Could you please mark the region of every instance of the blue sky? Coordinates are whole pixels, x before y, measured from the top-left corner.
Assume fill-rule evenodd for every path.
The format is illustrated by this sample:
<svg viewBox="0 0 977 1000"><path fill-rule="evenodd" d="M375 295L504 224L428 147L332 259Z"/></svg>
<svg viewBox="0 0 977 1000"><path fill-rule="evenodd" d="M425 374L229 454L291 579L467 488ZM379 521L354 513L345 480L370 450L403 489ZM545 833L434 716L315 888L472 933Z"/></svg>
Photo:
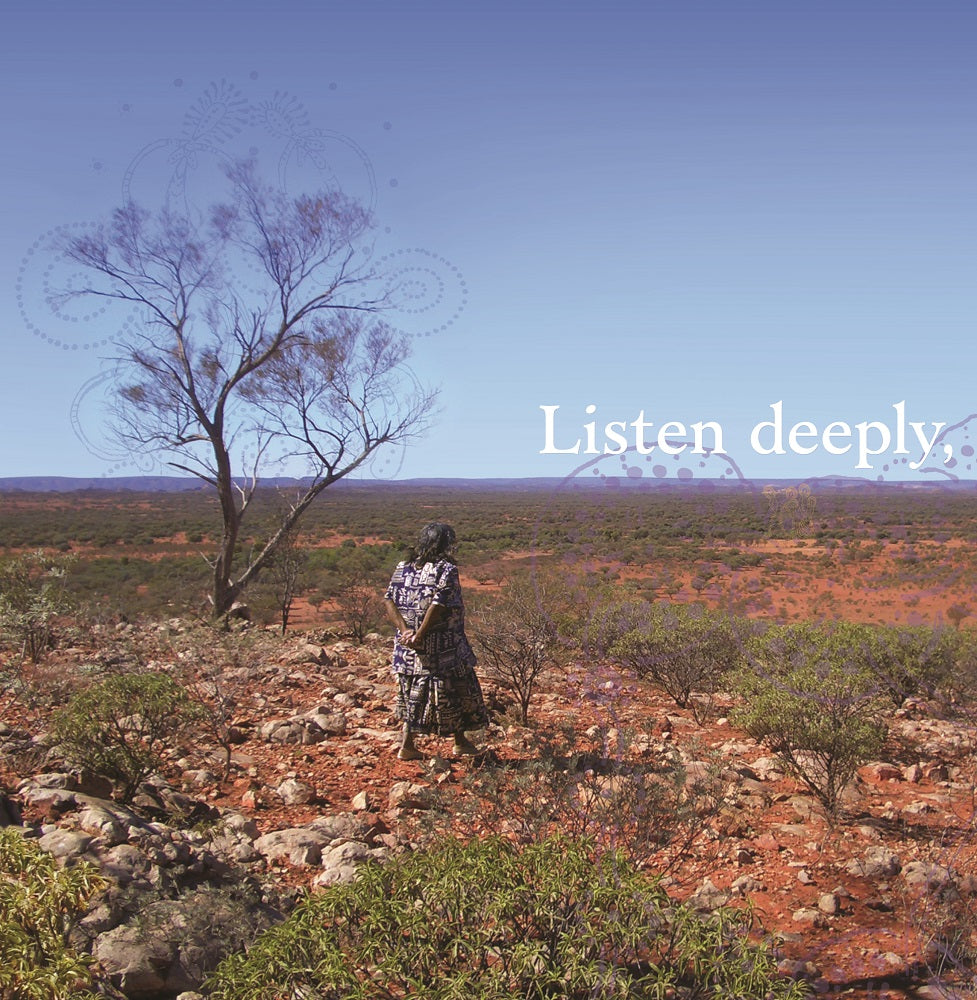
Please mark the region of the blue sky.
<svg viewBox="0 0 977 1000"><path fill-rule="evenodd" d="M590 475L909 479L977 478L968 419L977 409L974 387L977 237L977 8L966 2L798 2L498 3L287 2L281 5L150 3L42 3L5 13L0 69L4 84L0 326L7 350L0 376L0 475L104 476L160 471L151 462L114 451L102 432L107 385L106 318L58 317L46 305L45 290L64 277L46 250L54 235L98 222L129 193L149 205L163 197L183 156L185 189L206 203L216 175L216 157L185 158L188 136L223 154L255 153L297 183L333 176L375 210L377 247L423 290L422 309L389 317L413 337L416 374L441 388L441 417L425 439L376 463L369 475L409 477ZM719 424L727 456L636 452L632 424L643 412L650 444L661 425L703 422ZM602 452L609 421L629 439L625 454L585 454L590 419ZM774 441L772 429L750 434L782 402L785 454L761 454ZM543 406L554 407L554 454L545 454ZM913 422L937 447L921 467ZM872 454L858 469L859 434ZM323 153L311 162L296 135ZM907 448L897 453L900 411ZM789 429L805 424L790 448Z"/></svg>

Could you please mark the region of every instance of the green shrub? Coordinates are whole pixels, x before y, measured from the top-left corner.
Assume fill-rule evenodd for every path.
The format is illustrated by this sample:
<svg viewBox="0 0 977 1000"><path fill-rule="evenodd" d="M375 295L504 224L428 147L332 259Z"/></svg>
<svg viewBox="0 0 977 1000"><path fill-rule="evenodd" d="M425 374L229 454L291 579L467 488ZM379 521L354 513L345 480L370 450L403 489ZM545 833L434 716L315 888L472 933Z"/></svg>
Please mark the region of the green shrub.
<svg viewBox="0 0 977 1000"><path fill-rule="evenodd" d="M893 704L898 708L906 698L921 694L931 696L945 693L952 681L958 649L962 644L960 633L949 629L936 629L925 626L850 626L854 641L861 649L865 659Z"/></svg>
<svg viewBox="0 0 977 1000"><path fill-rule="evenodd" d="M804 783L832 815L837 813L840 795L861 765L878 757L887 739L886 706L858 627L840 623L833 627L804 624L771 628L755 645L757 661L733 675L732 687L744 699L744 705L733 712L733 721L779 756L791 773Z"/></svg>
<svg viewBox="0 0 977 1000"><path fill-rule="evenodd" d="M71 607L65 592L65 579L68 567L73 561L72 557L50 555L41 549L5 561L0 567L0 634L20 644L21 654L36 663L50 646L54 621L58 615L65 613Z"/></svg>
<svg viewBox="0 0 977 1000"><path fill-rule="evenodd" d="M285 922L259 937L248 953L226 959L209 983L213 1000L277 1000L285 996L365 1000L409 996L415 1000L527 1000L531 998L664 998L685 986L688 996L716 998L750 997L799 998L805 994L798 984L777 978L774 961L766 950L747 941L752 922L749 912L724 908L705 918L670 900L659 883L637 871L614 853L595 854L586 841L557 838L521 848L497 837L466 844L446 840L435 851L402 856L383 865L367 864L354 883L330 888L304 900Z"/></svg>
<svg viewBox="0 0 977 1000"><path fill-rule="evenodd" d="M693 693L712 694L725 673L741 663L740 640L729 616L694 605L639 602L632 602L608 610L599 621L598 650L644 679L649 680L663 690L682 708L690 708L698 722L701 706L692 698Z"/></svg>
<svg viewBox="0 0 977 1000"><path fill-rule="evenodd" d="M159 767L161 750L166 741L186 727L200 713L184 690L168 675L157 673L129 673L109 676L74 696L65 708L54 714L52 735L69 763L108 778L117 784L117 793L121 801L130 801L142 780Z"/></svg>
<svg viewBox="0 0 977 1000"><path fill-rule="evenodd" d="M89 900L107 885L95 866L83 862L67 868L60 868L55 859L12 828L0 830L0 996L7 1000L58 1000L69 996L77 1000L93 996L84 988L92 985L91 958L75 952L67 943L68 934L77 919L82 915Z"/></svg>

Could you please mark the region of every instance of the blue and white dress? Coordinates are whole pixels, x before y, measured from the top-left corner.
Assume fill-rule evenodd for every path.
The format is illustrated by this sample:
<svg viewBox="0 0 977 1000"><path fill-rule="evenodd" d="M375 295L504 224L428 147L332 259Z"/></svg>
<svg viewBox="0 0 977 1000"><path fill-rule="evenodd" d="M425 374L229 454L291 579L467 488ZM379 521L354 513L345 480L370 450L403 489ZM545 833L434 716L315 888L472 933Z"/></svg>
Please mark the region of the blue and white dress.
<svg viewBox="0 0 977 1000"><path fill-rule="evenodd" d="M430 605L435 604L447 609L448 614L426 632L421 648L413 649L401 644L399 633L395 641L392 670L399 682L394 714L413 732L446 735L484 728L489 722L480 685L474 670L476 658L465 634L465 614L457 565L443 559L418 565L408 562L398 563L384 596L396 604L409 630L419 628Z"/></svg>

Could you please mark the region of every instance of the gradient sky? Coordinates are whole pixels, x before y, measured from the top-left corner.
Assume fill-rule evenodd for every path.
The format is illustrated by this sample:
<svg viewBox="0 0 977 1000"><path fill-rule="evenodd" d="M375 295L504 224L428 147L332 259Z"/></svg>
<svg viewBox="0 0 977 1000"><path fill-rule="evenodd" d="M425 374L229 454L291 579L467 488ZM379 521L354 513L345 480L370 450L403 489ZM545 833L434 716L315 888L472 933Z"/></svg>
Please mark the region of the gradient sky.
<svg viewBox="0 0 977 1000"><path fill-rule="evenodd" d="M389 318L414 339L413 368L423 381L441 386L441 417L426 438L375 463L369 474L381 477L616 475L682 477L977 479L968 419L977 410L975 324L977 317L977 8L972 3L815 0L596 3L298 2L268 4L27 3L2 15L3 157L0 318L6 357L0 373L0 475L112 476L161 470L113 451L102 430L113 316L58 316L47 306L46 291L66 277L49 245L58 234L95 223L130 194L151 207L177 184L206 204L220 156L251 153L296 184L332 178L375 208L378 252L410 279L422 298ZM629 423L642 412L651 423L712 421L722 425L727 456L586 455L585 420L596 419L599 448L606 421ZM818 433L797 439L811 454L761 455L750 434L780 400L785 428L809 420ZM897 403L910 423L947 425L934 454L917 470L918 447L897 455ZM891 446L858 470L857 424L885 423ZM545 454L543 405L556 406L555 446L582 442L579 454ZM849 426L851 451L832 456L820 434L833 421ZM882 429L865 427L867 445L881 444Z"/></svg>

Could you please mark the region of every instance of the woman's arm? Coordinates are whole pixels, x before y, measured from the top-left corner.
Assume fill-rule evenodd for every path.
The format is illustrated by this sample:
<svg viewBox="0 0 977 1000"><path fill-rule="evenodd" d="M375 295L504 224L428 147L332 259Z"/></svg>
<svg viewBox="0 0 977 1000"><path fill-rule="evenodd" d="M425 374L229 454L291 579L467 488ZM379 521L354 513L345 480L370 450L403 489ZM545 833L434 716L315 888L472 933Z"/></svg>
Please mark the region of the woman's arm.
<svg viewBox="0 0 977 1000"><path fill-rule="evenodd" d="M412 648L423 642L424 637L429 630L437 625L448 614L448 609L441 605L430 604L420 625L415 631L410 630L399 608L392 599L388 598L384 600L388 619L398 632L398 640L400 644Z"/></svg>
<svg viewBox="0 0 977 1000"><path fill-rule="evenodd" d="M389 598L385 598L385 606L388 619L395 629L402 633L408 632L408 627L397 605L393 599Z"/></svg>
<svg viewBox="0 0 977 1000"><path fill-rule="evenodd" d="M448 609L442 605L432 603L428 607L421 624L413 635L412 640L408 645L415 645L422 642L425 634L432 628L436 627L448 614Z"/></svg>

